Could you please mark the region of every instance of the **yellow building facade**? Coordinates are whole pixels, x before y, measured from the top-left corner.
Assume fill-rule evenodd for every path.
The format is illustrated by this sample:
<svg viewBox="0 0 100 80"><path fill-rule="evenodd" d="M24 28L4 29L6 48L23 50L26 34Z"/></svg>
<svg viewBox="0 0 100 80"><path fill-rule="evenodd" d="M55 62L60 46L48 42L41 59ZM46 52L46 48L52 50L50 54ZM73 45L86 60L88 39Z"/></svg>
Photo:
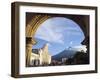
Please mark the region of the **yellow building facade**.
<svg viewBox="0 0 100 80"><path fill-rule="evenodd" d="M30 61L30 65L33 66L45 65L49 65L51 62L51 56L48 50L48 44L45 44L43 48L39 49L33 49L32 53L31 54Z"/></svg>

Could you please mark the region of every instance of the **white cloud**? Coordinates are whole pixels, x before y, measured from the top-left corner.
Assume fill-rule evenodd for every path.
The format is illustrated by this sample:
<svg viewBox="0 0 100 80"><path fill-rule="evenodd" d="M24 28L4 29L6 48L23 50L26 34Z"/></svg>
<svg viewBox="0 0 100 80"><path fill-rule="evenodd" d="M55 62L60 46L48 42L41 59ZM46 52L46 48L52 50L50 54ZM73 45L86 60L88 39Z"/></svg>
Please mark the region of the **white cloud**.
<svg viewBox="0 0 100 80"><path fill-rule="evenodd" d="M87 50L86 45L82 45L78 46L75 46L72 48L78 51L82 51L82 50L86 53Z"/></svg>
<svg viewBox="0 0 100 80"><path fill-rule="evenodd" d="M49 19L47 20L42 24L41 24L36 33L35 38L38 38L46 41L51 42L57 43L64 44L65 38L67 39L68 37L73 36L81 36L82 35L81 30L80 30L78 25L70 20L69 19L61 18L58 17L58 18Z"/></svg>
<svg viewBox="0 0 100 80"><path fill-rule="evenodd" d="M71 45L74 43L71 41L70 44Z"/></svg>
<svg viewBox="0 0 100 80"><path fill-rule="evenodd" d="M43 26L41 26L37 31L35 37L36 38L42 39L49 42L61 43L61 44L65 43L63 41L63 34L61 32L57 32L53 29L52 28L52 27L47 26L49 27Z"/></svg>

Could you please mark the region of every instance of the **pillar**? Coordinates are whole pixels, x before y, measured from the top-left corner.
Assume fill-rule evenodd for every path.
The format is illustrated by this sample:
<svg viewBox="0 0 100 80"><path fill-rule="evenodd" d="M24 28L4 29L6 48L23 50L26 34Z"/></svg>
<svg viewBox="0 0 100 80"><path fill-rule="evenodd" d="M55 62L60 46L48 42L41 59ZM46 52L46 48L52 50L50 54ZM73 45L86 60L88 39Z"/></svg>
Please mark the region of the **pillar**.
<svg viewBox="0 0 100 80"><path fill-rule="evenodd" d="M32 39L32 37L26 37L26 66L27 68L30 64L30 60L32 51L32 46L36 43L35 40Z"/></svg>

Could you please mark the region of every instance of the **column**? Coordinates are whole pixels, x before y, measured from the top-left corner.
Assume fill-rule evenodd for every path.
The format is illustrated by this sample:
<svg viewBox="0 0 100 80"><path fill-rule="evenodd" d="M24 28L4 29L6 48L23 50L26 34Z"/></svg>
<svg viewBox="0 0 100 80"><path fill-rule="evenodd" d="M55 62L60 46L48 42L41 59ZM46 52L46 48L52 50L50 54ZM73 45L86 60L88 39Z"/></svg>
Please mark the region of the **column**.
<svg viewBox="0 0 100 80"><path fill-rule="evenodd" d="M27 68L30 64L30 60L32 51L32 47L34 43L35 45L35 40L32 39L32 37L26 37L26 66Z"/></svg>

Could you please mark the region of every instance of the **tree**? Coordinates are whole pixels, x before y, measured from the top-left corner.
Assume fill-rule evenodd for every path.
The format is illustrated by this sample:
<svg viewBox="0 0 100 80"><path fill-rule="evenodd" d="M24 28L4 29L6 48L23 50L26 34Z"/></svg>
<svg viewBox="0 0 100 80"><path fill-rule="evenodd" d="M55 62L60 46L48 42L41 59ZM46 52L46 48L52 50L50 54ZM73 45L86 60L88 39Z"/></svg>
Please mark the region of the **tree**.
<svg viewBox="0 0 100 80"><path fill-rule="evenodd" d="M88 64L89 62L89 55L87 53L81 52L77 52L74 56L74 64Z"/></svg>

